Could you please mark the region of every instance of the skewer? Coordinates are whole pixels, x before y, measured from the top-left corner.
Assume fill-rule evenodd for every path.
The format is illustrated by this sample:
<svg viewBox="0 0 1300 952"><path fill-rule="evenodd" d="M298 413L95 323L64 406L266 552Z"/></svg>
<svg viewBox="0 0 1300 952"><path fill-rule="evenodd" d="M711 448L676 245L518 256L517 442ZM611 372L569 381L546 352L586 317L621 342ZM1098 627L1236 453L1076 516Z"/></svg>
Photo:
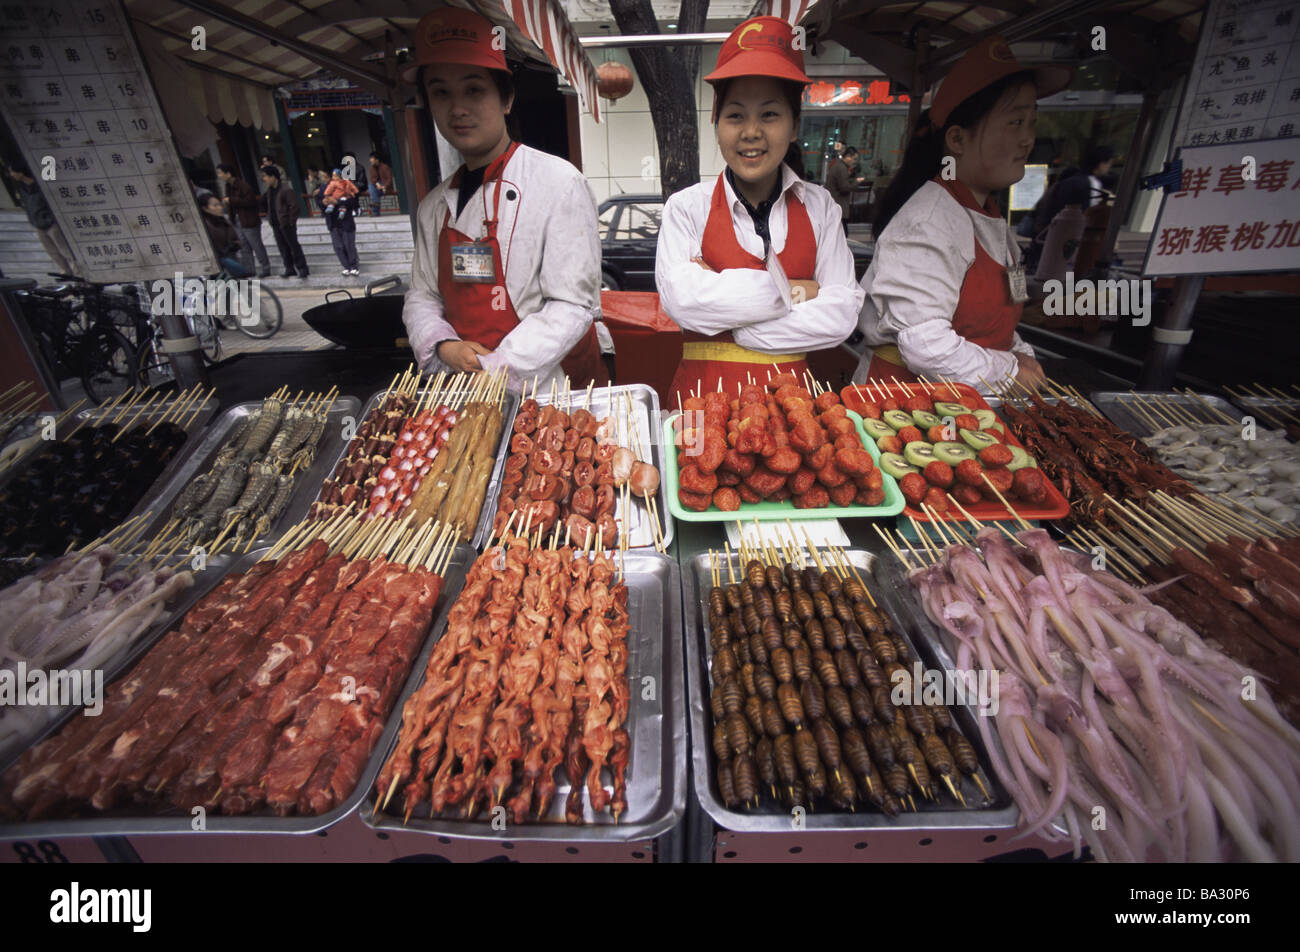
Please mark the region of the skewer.
<svg viewBox="0 0 1300 952"><path fill-rule="evenodd" d="M1023 519L1017 511L1013 508L1000 491L998 491L986 474L982 472L981 475L984 481L994 493L1007 510L1015 519L1020 527L1025 530L1032 529L1031 525Z"/></svg>
<svg viewBox="0 0 1300 952"><path fill-rule="evenodd" d="M733 570L732 557L729 540L724 540L724 549L726 557L726 564L730 584L736 584L736 578Z"/></svg>
<svg viewBox="0 0 1300 952"><path fill-rule="evenodd" d="M933 547L932 542L929 536L928 532L922 530L921 525L914 517L910 516L908 518L914 530L925 549L927 554L931 559L932 565L942 560L941 559L937 549Z"/></svg>
<svg viewBox="0 0 1300 952"><path fill-rule="evenodd" d="M904 554L899 546L895 544L891 537L876 523L872 523L872 527L904 566L907 571L912 571L913 567L909 560Z"/></svg>

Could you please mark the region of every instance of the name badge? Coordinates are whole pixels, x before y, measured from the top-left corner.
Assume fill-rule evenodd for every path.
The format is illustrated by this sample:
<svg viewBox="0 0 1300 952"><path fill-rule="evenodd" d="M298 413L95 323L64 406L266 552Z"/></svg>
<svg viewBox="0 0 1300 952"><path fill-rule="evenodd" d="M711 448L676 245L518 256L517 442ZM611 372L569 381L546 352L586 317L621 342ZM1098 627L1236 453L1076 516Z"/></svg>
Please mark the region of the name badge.
<svg viewBox="0 0 1300 952"><path fill-rule="evenodd" d="M1017 303L1023 303L1029 300L1025 268L1019 265L1006 268L1007 279L1012 300Z"/></svg>
<svg viewBox="0 0 1300 952"><path fill-rule="evenodd" d="M466 244L453 244L450 249L452 269L452 280L456 282L477 283L490 283L496 280L493 251L491 245L486 243L470 243Z"/></svg>

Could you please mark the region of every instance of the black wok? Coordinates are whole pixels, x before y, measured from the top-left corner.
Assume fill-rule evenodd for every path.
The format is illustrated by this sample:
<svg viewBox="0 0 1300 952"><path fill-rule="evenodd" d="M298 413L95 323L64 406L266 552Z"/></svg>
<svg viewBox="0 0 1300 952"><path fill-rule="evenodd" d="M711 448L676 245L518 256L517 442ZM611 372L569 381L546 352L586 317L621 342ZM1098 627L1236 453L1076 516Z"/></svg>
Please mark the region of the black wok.
<svg viewBox="0 0 1300 952"><path fill-rule="evenodd" d="M311 308L303 313L303 319L314 331L334 343L353 349L408 349L409 345L402 317L404 293L399 275L390 275L366 284L363 298L354 298L348 289L338 289L325 294L326 303ZM346 300L331 300L338 295L346 295Z"/></svg>

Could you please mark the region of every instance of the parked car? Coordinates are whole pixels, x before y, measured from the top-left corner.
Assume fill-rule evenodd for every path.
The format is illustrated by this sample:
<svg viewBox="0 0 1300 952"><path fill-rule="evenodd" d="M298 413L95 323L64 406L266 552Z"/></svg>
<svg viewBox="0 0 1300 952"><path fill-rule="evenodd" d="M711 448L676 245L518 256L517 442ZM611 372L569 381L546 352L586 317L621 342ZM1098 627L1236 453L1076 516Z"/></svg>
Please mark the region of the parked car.
<svg viewBox="0 0 1300 952"><path fill-rule="evenodd" d="M655 258L658 233L664 201L659 193L613 195L599 206L598 217L602 247L602 290L655 291ZM871 261L871 248L860 242L850 239L849 244L854 257L856 275L860 280Z"/></svg>

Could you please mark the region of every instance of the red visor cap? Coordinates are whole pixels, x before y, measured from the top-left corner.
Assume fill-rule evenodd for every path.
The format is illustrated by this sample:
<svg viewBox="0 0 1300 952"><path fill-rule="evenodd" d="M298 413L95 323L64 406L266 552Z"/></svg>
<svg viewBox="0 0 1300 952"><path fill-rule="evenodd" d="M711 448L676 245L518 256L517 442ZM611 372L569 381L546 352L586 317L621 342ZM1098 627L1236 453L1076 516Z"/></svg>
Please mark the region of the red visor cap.
<svg viewBox="0 0 1300 952"><path fill-rule="evenodd" d="M1064 66L1027 66L1018 62L1005 39L997 35L991 35L970 49L952 68L940 86L932 101L929 117L934 128L942 128L953 110L963 101L1008 75L1024 71L1033 72L1038 99L1049 96L1066 88L1073 78L1074 69Z"/></svg>
<svg viewBox="0 0 1300 952"><path fill-rule="evenodd" d="M416 25L413 49L414 61L403 70L403 81L414 83L418 67L442 63L481 67L509 72L504 50L504 33L498 41L493 23L479 14L458 8L444 7L425 15Z"/></svg>
<svg viewBox="0 0 1300 952"><path fill-rule="evenodd" d="M716 122L720 104L717 100L717 83L740 76L769 76L780 80L808 84L811 80L804 71L803 52L794 47L794 32L790 24L778 17L762 16L749 19L737 26L722 45L714 71L705 77L705 81L715 85L715 96L712 113Z"/></svg>

